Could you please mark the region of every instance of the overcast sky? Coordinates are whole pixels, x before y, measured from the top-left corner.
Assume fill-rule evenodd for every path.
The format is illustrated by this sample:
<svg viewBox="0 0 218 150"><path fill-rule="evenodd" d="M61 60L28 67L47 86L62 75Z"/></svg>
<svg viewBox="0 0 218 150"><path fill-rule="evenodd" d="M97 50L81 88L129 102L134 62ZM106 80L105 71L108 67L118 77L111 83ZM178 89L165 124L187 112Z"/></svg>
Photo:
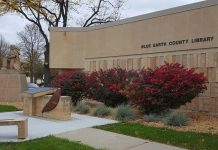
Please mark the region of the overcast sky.
<svg viewBox="0 0 218 150"><path fill-rule="evenodd" d="M126 18L144 14L157 11L159 10L163 10L169 8L175 7L192 3L203 1L204 0L128 0L123 11L122 12L124 18ZM28 23L27 21L19 16L15 15L6 15L4 16L0 16L0 34L2 34L5 38L8 41L12 44L17 42L17 37L16 33L22 30L23 30L24 26Z"/></svg>

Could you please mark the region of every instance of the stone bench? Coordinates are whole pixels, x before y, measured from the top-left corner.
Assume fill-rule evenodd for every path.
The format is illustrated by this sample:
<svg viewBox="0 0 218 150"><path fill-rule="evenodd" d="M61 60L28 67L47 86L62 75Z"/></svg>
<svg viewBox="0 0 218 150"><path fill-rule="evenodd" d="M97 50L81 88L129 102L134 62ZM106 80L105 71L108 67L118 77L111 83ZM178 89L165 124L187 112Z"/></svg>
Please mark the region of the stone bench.
<svg viewBox="0 0 218 150"><path fill-rule="evenodd" d="M4 120L0 120L0 126L4 126L17 125L18 127L18 138L21 139L25 139L27 137L28 133L28 119L2 119Z"/></svg>

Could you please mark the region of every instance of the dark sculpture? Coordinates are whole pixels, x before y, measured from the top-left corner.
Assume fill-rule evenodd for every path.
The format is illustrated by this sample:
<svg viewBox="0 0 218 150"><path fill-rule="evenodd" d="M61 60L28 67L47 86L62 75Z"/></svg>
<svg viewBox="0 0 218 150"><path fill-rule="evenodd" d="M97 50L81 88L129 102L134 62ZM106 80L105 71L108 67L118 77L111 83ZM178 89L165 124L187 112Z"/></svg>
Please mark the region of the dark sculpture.
<svg viewBox="0 0 218 150"><path fill-rule="evenodd" d="M45 106L42 111L42 113L47 112L49 112L56 108L57 104L58 105L61 95L61 90L59 87L55 92L54 94Z"/></svg>

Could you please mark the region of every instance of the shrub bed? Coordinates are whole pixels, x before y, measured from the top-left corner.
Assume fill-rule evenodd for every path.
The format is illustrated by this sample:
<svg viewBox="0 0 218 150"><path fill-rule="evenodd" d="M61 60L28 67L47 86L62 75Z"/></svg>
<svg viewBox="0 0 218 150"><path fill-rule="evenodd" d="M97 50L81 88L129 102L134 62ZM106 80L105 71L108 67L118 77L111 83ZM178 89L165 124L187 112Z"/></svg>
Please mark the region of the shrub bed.
<svg viewBox="0 0 218 150"><path fill-rule="evenodd" d="M132 70L128 72L126 69L116 68L105 70L96 71L86 74L81 71L69 71L65 72L61 75L57 76L50 84L54 86L62 89L62 95L71 96L75 105L84 95L88 98L97 100L104 103L105 105L115 107L119 105L124 104L133 103L141 107L144 112L148 114L151 113L159 113L171 109L175 109L188 102L206 90L206 86L207 80L203 73L196 73L194 69L188 69L181 65L177 63L173 64L165 63L165 64L152 70L153 69L142 69L139 71Z"/></svg>

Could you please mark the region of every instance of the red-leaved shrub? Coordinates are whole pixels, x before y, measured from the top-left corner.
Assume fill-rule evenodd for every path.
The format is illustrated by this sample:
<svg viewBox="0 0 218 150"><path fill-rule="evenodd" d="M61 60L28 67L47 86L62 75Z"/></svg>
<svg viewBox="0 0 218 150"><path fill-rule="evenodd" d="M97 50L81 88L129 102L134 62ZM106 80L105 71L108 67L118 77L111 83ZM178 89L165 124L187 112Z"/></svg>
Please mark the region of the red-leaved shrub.
<svg viewBox="0 0 218 150"><path fill-rule="evenodd" d="M206 89L207 80L203 73L196 73L194 69L186 69L181 65L177 63L173 64L165 63L165 65L159 67L153 70L149 69L142 69L139 73L139 77L135 78L132 83L127 89L128 97L136 104L142 107L146 113L154 112L158 112L166 110L170 108L177 108L186 103L190 101L201 93Z"/></svg>
<svg viewBox="0 0 218 150"><path fill-rule="evenodd" d="M134 76L138 76L136 71L127 71L126 69L116 68L112 68L114 69L103 70L91 72L91 73L87 75L86 80L87 89L86 96L93 99L103 102L108 106L112 106L113 107L123 103L127 103L129 100L123 92L125 88L129 85Z"/></svg>
<svg viewBox="0 0 218 150"><path fill-rule="evenodd" d="M61 88L62 84L67 80L71 78L71 77L75 71L71 70L67 71L66 71L62 73L59 75L55 76L55 78L51 81L50 85L52 86Z"/></svg>
<svg viewBox="0 0 218 150"><path fill-rule="evenodd" d="M72 71L67 71L63 73L60 75L58 75L52 80L51 85L52 86L56 87L61 88L61 94L67 96L71 96L72 100L73 100L74 104L81 99L84 94L84 93L86 90L86 84L85 80L86 78L86 74L84 72L76 70L70 70Z"/></svg>

